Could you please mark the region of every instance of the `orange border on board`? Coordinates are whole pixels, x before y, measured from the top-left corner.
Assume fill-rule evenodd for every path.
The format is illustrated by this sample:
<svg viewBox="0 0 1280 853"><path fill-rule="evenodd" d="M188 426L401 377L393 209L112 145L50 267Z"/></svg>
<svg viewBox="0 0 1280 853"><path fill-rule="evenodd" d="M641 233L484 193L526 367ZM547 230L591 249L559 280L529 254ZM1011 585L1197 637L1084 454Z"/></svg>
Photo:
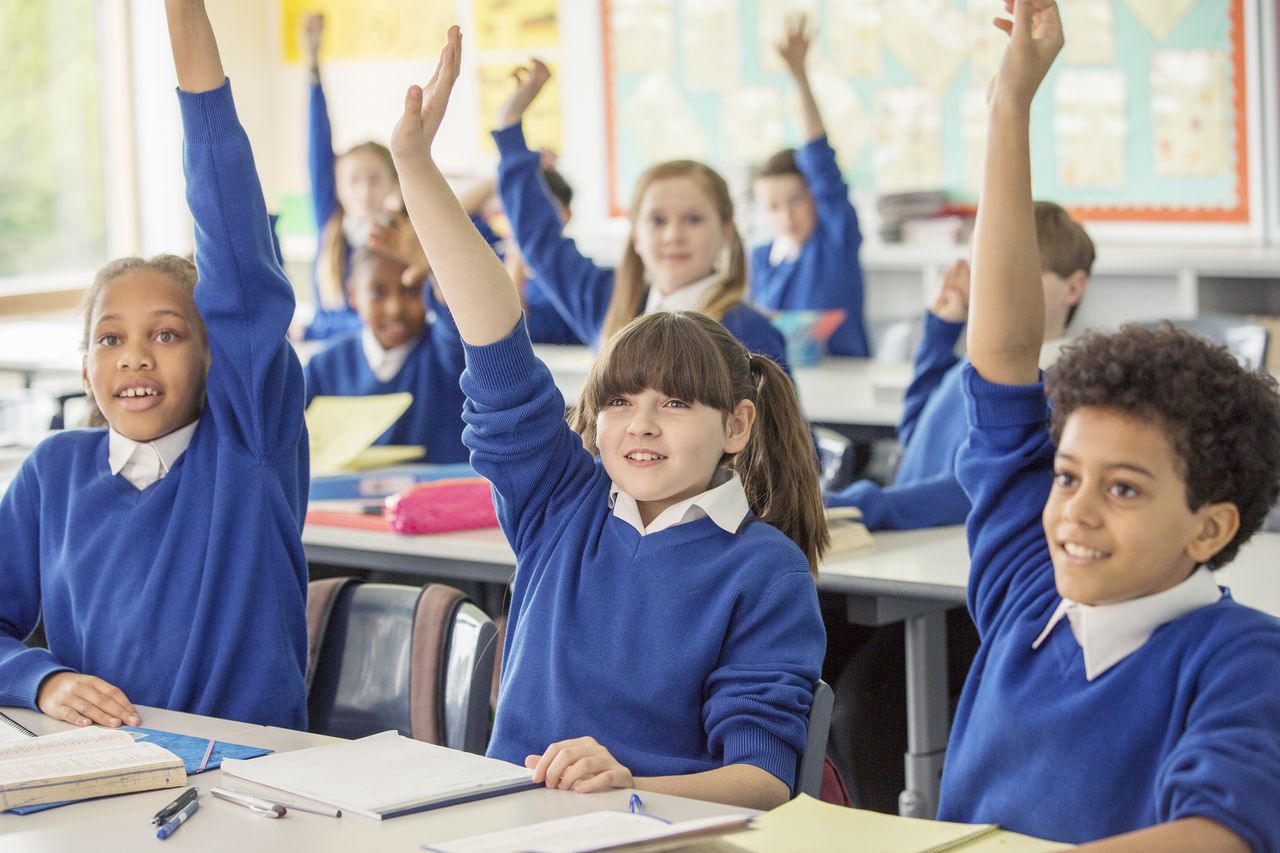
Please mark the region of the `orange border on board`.
<svg viewBox="0 0 1280 853"><path fill-rule="evenodd" d="M1232 48L1232 75L1235 121L1236 207L1072 206L1069 210L1075 218L1092 221L1218 223L1247 223L1250 219L1250 201L1248 146L1247 86L1244 35L1244 0L1230 0L1229 17L1230 40ZM619 171L613 92L613 71L609 0L599 0L602 35L609 208L612 216L622 217L627 213L620 205L618 181Z"/></svg>

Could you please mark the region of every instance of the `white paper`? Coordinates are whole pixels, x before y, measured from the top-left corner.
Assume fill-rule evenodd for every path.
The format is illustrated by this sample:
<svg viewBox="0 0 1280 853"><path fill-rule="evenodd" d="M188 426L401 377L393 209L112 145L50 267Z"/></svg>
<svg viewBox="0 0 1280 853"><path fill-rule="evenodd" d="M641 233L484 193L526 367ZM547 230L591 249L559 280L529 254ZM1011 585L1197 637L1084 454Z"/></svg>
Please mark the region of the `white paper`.
<svg viewBox="0 0 1280 853"><path fill-rule="evenodd" d="M433 853L521 853L532 850L542 853L585 853L613 848L622 845L653 841L743 825L750 818L746 815L725 815L673 823L669 823L653 817L618 811L599 811L477 835L451 841L423 843L422 848Z"/></svg>
<svg viewBox="0 0 1280 853"><path fill-rule="evenodd" d="M920 84L937 93L945 91L967 56L968 47L963 36L968 31L966 15L949 0L897 0L886 8L883 32L885 44Z"/></svg>
<svg viewBox="0 0 1280 853"><path fill-rule="evenodd" d="M879 193L937 189L941 184L941 112L937 97L930 90L914 87L884 87L875 94L875 171L876 189Z"/></svg>
<svg viewBox="0 0 1280 853"><path fill-rule="evenodd" d="M1125 145L1127 135L1126 82L1123 72L1118 70L1065 68L1059 73L1055 91L1055 132L1059 179L1065 187L1123 187L1127 176Z"/></svg>
<svg viewBox="0 0 1280 853"><path fill-rule="evenodd" d="M625 135L641 147L646 161L657 161L680 158L706 159L710 144L689 101L674 80L667 73L656 71L646 76L621 104L620 112Z"/></svg>
<svg viewBox="0 0 1280 853"><path fill-rule="evenodd" d="M1163 176L1223 176L1231 173L1230 136L1227 105L1228 85L1225 55L1219 50L1158 51L1153 58L1151 69L1151 103L1155 150L1155 172Z"/></svg>
<svg viewBox="0 0 1280 853"><path fill-rule="evenodd" d="M1198 0L1124 0L1136 17L1157 41L1164 41L1175 27L1185 16Z"/></svg>
<svg viewBox="0 0 1280 853"><path fill-rule="evenodd" d="M743 87L726 93L721 100L721 156L726 163L739 164L752 164L762 161L784 147L782 99L779 91L772 87Z"/></svg>
<svg viewBox="0 0 1280 853"><path fill-rule="evenodd" d="M884 0L840 0L840 2L829 3L827 9L827 29L835 35L830 39L831 61L841 74L859 78L874 78L882 75L883 61L882 35Z"/></svg>
<svg viewBox="0 0 1280 853"><path fill-rule="evenodd" d="M1115 43L1113 0L1073 0L1068 4L1062 4L1064 34L1066 39L1064 60L1071 64L1109 64L1114 61Z"/></svg>
<svg viewBox="0 0 1280 853"><path fill-rule="evenodd" d="M741 79L741 50L739 38L727 37L740 31L736 0L700 0L695 4L684 4L681 26L683 45L682 57L684 86L688 90L728 91L737 86Z"/></svg>
<svg viewBox="0 0 1280 853"><path fill-rule="evenodd" d="M609 5L610 42L613 67L620 71L671 70L675 64L675 37L672 0L612 0Z"/></svg>

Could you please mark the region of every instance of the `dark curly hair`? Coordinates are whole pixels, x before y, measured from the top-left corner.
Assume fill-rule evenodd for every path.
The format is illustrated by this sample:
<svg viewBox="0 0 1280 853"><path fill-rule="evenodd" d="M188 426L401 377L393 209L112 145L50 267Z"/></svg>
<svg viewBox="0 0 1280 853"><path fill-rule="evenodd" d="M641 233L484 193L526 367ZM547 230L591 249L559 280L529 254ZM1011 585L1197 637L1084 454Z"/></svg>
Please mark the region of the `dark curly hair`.
<svg viewBox="0 0 1280 853"><path fill-rule="evenodd" d="M1205 565L1214 570L1229 563L1240 548L1260 527L1280 491L1280 402L1276 380L1267 373L1246 371L1226 349L1166 323L1156 330L1128 324L1115 334L1088 333L1066 349L1049 378L1048 393L1052 406L1051 435L1057 445L1069 416L1080 407L1099 407L1158 424L1171 441L1186 483L1188 507L1194 512L1206 503L1231 502L1240 510L1240 528L1231 541Z"/></svg>

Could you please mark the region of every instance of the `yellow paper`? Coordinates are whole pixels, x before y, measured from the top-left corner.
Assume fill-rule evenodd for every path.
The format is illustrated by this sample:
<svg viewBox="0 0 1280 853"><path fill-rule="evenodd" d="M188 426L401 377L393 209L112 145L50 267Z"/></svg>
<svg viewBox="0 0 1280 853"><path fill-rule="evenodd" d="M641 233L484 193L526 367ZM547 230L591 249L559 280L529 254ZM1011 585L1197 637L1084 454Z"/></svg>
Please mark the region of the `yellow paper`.
<svg viewBox="0 0 1280 853"><path fill-rule="evenodd" d="M555 46L558 41L557 0L474 0L473 4L476 45L481 51L507 51L526 52Z"/></svg>
<svg viewBox="0 0 1280 853"><path fill-rule="evenodd" d="M546 62L552 76L524 115L522 122L525 138L531 150L547 148L558 153L563 150L560 89L556 63ZM479 65L477 77L482 130L480 139L482 147L492 151L495 147L489 131L501 105L506 102L514 90L515 84L512 74L517 65L510 62Z"/></svg>
<svg viewBox="0 0 1280 853"><path fill-rule="evenodd" d="M353 459L344 466L347 471L359 471L386 468L402 463L421 460L425 453L424 446L406 445L374 445L361 452Z"/></svg>
<svg viewBox="0 0 1280 853"><path fill-rule="evenodd" d="M450 26L457 21L453 3L425 2L418 0L281 0L282 22L282 54L286 63L306 61L301 50L301 22L308 13L321 13L326 17L321 60L408 58L419 58L429 67Z"/></svg>
<svg viewBox="0 0 1280 853"><path fill-rule="evenodd" d="M369 448L412 404L412 394L405 392L395 394L345 397L331 396L317 396L304 414L309 435L312 474L317 475L341 470Z"/></svg>

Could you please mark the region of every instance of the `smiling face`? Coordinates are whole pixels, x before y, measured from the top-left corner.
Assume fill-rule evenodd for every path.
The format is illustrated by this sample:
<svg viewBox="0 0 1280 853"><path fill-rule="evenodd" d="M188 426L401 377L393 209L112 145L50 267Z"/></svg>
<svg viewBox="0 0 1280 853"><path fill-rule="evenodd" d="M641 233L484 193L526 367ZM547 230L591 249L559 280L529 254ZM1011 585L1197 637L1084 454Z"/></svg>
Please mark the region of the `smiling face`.
<svg viewBox="0 0 1280 853"><path fill-rule="evenodd" d="M369 328L380 345L387 350L410 342L423 332L426 321L426 308L423 298L423 286L421 281L411 285L403 285L404 266L380 255L370 253L354 263L349 283L352 303L365 326Z"/></svg>
<svg viewBox="0 0 1280 853"><path fill-rule="evenodd" d="M174 431L199 418L210 359L202 325L189 292L165 273L141 267L122 274L106 283L99 292L90 314L88 344L83 371L84 386L111 427L132 441L149 441Z"/></svg>
<svg viewBox="0 0 1280 853"><path fill-rule="evenodd" d="M723 220L709 194L695 178L684 176L655 179L643 192L632 228L634 246L654 287L665 294L705 278L713 273L718 255L731 239L733 224Z"/></svg>
<svg viewBox="0 0 1280 853"><path fill-rule="evenodd" d="M367 144L358 146L337 159L335 166L335 191L340 205L346 215L360 219L370 219L386 210L396 189L396 179L388 157L378 156Z"/></svg>
<svg viewBox="0 0 1280 853"><path fill-rule="evenodd" d="M1052 555L1058 592L1065 598L1092 605L1124 601L1164 591L1187 579L1197 564L1209 560L1234 534L1239 519L1232 504L1206 504L1194 511L1188 507L1186 482L1172 443L1164 429L1154 423L1108 409L1088 406L1074 410L1064 426L1055 459L1055 481L1041 517Z"/></svg>
<svg viewBox="0 0 1280 853"><path fill-rule="evenodd" d="M740 402L732 417L706 404L686 402L650 388L631 394L618 394L607 399L597 415L595 440L604 468L618 488L635 498L645 525L668 507L707 490L722 455L736 453L746 445L755 415L754 405L748 401Z"/></svg>
<svg viewBox="0 0 1280 853"><path fill-rule="evenodd" d="M803 177L796 174L785 174L758 178L755 185L755 193L777 237L789 239L797 245L803 245L813 233L817 222L817 215L812 196Z"/></svg>

